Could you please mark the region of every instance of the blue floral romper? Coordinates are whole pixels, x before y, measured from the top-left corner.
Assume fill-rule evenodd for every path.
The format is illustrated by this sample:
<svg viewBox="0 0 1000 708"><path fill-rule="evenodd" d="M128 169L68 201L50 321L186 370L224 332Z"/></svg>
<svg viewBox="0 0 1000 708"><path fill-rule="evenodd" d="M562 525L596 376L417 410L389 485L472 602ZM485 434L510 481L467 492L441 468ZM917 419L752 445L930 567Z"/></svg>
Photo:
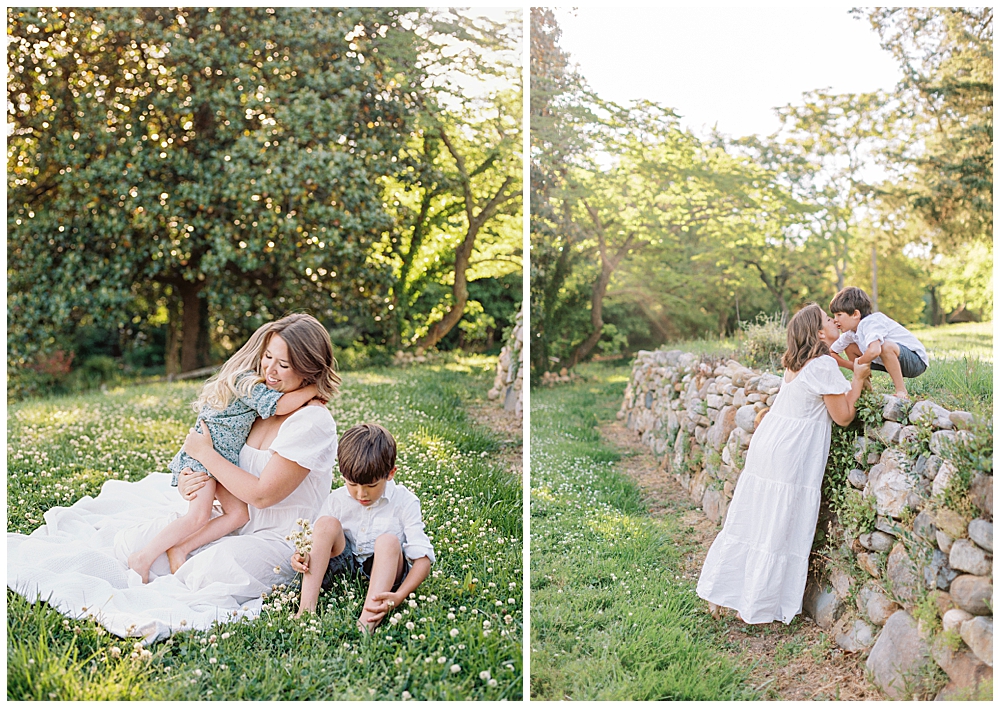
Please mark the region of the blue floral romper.
<svg viewBox="0 0 1000 708"><path fill-rule="evenodd" d="M198 416L196 430L201 433L199 422L204 421L208 424L213 443L214 449L232 464L238 465L240 451L245 444L253 423L257 417L268 418L275 414L277 403L283 393L268 388L264 383L258 383L252 388L248 397L238 396L223 410L217 410L205 404ZM177 486L179 473L185 468L208 473L207 469L199 462L181 450L167 466L173 472L171 486ZM248 371L238 377L237 382L246 376L257 376L254 372Z"/></svg>

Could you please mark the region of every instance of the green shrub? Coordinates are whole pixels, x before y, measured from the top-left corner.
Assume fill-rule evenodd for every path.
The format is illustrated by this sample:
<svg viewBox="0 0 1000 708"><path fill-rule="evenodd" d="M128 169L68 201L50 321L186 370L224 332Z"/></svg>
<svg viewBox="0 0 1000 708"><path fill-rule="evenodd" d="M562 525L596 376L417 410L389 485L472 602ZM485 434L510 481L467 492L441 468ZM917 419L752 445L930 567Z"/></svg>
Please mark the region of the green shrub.
<svg viewBox="0 0 1000 708"><path fill-rule="evenodd" d="M786 322L783 315L777 314L770 316L762 313L757 316L753 322L741 323L744 334L741 354L744 363L753 368L781 369L781 359L787 348Z"/></svg>

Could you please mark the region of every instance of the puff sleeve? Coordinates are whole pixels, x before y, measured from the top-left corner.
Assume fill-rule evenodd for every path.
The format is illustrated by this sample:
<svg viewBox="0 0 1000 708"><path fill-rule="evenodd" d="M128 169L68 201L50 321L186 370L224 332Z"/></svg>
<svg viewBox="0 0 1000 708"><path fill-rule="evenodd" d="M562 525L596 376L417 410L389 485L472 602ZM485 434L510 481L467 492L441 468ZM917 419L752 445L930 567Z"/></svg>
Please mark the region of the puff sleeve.
<svg viewBox="0 0 1000 708"><path fill-rule="evenodd" d="M283 423L269 450L310 470L331 471L336 461L338 443L336 425L329 411L324 407L307 405L294 412Z"/></svg>
<svg viewBox="0 0 1000 708"><path fill-rule="evenodd" d="M845 394L851 390L851 384L840 371L840 367L831 357L824 355L809 362L800 374L806 377L803 383L812 394L819 396L835 394Z"/></svg>

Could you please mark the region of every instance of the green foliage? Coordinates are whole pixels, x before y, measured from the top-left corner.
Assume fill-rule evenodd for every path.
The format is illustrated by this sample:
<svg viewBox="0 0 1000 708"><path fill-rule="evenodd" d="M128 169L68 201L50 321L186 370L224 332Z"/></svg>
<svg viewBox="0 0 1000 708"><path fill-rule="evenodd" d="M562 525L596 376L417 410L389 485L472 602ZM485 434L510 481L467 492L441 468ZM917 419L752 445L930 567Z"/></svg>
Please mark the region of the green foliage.
<svg viewBox="0 0 1000 708"><path fill-rule="evenodd" d="M971 518L977 514L969 496L969 492L973 478L980 473L993 475L993 433L992 422L986 422L975 426L969 430L969 434L961 434L943 446L942 457L954 465L955 470L937 503L955 511L967 518Z"/></svg>
<svg viewBox="0 0 1000 708"><path fill-rule="evenodd" d="M471 423L465 411L488 388L496 358L451 356L439 363L411 369L376 369L346 374L341 394L330 405L341 430L361 421L380 422L392 431L399 442L399 479L421 497L424 521L435 542L437 561L411 607L401 608L370 639L359 635L354 625L365 592L359 580L348 581L321 595L317 618L291 620L295 598L285 589L270 595L261 617L199 632L184 632L148 648L148 657L135 649L135 640L117 638L89 620L69 620L44 603L33 605L7 591L7 697L11 700L265 700L353 699L520 700L522 693L521 658L522 482L496 454L505 444L492 432ZM41 524L43 512L54 506L67 506L86 495L96 496L105 480L134 480L165 469L192 421L190 403L200 384L158 384L11 405L8 437L8 531L29 532ZM404 628L408 620L420 627L416 632Z"/></svg>
<svg viewBox="0 0 1000 708"><path fill-rule="evenodd" d="M743 336L740 352L746 365L751 367L778 370L782 368L781 359L787 349L786 319L780 312L772 316L760 314L751 322L742 323Z"/></svg>

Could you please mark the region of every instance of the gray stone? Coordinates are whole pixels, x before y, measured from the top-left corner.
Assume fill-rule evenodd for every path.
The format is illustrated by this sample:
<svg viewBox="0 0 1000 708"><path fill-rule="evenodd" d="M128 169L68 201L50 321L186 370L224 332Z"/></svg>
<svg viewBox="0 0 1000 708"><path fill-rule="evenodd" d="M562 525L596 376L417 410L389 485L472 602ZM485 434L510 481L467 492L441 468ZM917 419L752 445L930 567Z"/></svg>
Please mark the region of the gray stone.
<svg viewBox="0 0 1000 708"><path fill-rule="evenodd" d="M857 469L852 469L848 474L848 481L855 489L863 489L867 483L868 479L868 475L863 470Z"/></svg>
<svg viewBox="0 0 1000 708"><path fill-rule="evenodd" d="M951 429L955 426L950 419L950 411L937 404L930 401L919 401L913 405L909 413L909 420L914 423L919 422L929 422L935 429Z"/></svg>
<svg viewBox="0 0 1000 708"><path fill-rule="evenodd" d="M912 442L917 440L919 436L919 430L917 426L909 425L904 425L899 432L899 441L904 442L908 441Z"/></svg>
<svg viewBox="0 0 1000 708"><path fill-rule="evenodd" d="M897 543L893 548L888 557L886 567L886 576L890 583L894 594L905 603L912 603L916 601L920 594L921 583L916 571L916 567L902 543Z"/></svg>
<svg viewBox="0 0 1000 708"><path fill-rule="evenodd" d="M893 536L882 531L877 530L870 533L870 550L873 550L877 552L884 552L888 551L892 548L895 541Z"/></svg>
<svg viewBox="0 0 1000 708"><path fill-rule="evenodd" d="M967 526L967 522L965 518L953 510L945 508L941 508L934 512L934 522L936 527L953 538L960 538L964 536Z"/></svg>
<svg viewBox="0 0 1000 708"><path fill-rule="evenodd" d="M974 575L990 575L992 570L992 561L985 551L968 539L963 538L955 541L949 553L949 563L952 568Z"/></svg>
<svg viewBox="0 0 1000 708"><path fill-rule="evenodd" d="M920 454L914 462L912 468L913 474L918 475L923 475L929 458L926 455Z"/></svg>
<svg viewBox="0 0 1000 708"><path fill-rule="evenodd" d="M696 441L699 445L703 445L706 441L708 428L705 426L700 425L696 425L694 432Z"/></svg>
<svg viewBox="0 0 1000 708"><path fill-rule="evenodd" d="M838 567L833 567L830 572L830 582L839 599L845 600L849 597L851 588L853 581L850 574Z"/></svg>
<svg viewBox="0 0 1000 708"><path fill-rule="evenodd" d="M979 616L961 623L960 633L963 640L977 657L986 664L992 667L992 647L993 621L991 617Z"/></svg>
<svg viewBox="0 0 1000 708"><path fill-rule="evenodd" d="M761 374L761 376L757 384L757 390L762 393L770 395L778 392L782 384L782 378L774 374L768 373Z"/></svg>
<svg viewBox="0 0 1000 708"><path fill-rule="evenodd" d="M949 590L953 601L958 607L974 615L992 615L992 592L993 588L991 580L988 576L960 575L951 582Z"/></svg>
<svg viewBox="0 0 1000 708"><path fill-rule="evenodd" d="M969 492L970 499L975 506L987 517L992 518L993 500L992 490L993 484L993 479L992 475L977 473L973 478Z"/></svg>
<svg viewBox="0 0 1000 708"><path fill-rule="evenodd" d="M735 421L738 426L748 432L752 433L754 430L754 423L756 414L756 410L752 404L748 404L739 408L737 411Z"/></svg>
<svg viewBox="0 0 1000 708"><path fill-rule="evenodd" d="M981 661L971 652L967 650L956 651L949 647L947 642L937 638L931 645L932 656L937 664L943 669L950 679L949 683L939 694L935 700L969 700L975 697L976 689L982 684L992 681L992 668Z"/></svg>
<svg viewBox="0 0 1000 708"><path fill-rule="evenodd" d="M938 548L944 553L950 553L954 540L951 536L940 530L935 530L935 538Z"/></svg>
<svg viewBox="0 0 1000 708"><path fill-rule="evenodd" d="M873 577L878 579L881 575L877 558L877 554L873 553L859 553L857 556L857 561L859 566Z"/></svg>
<svg viewBox="0 0 1000 708"><path fill-rule="evenodd" d="M941 464L936 475L933 480L932 487L932 496L937 497L943 495L953 477L957 474L957 470L950 461L944 460Z"/></svg>
<svg viewBox="0 0 1000 708"><path fill-rule="evenodd" d="M877 626L883 626L890 616L901 608L898 604L891 599L876 585L868 584L859 591L856 603L860 611L873 623Z"/></svg>
<svg viewBox="0 0 1000 708"><path fill-rule="evenodd" d="M953 580L959 576L959 572L953 569L950 566L946 565L938 572L937 583L937 587L941 590L948 590Z"/></svg>
<svg viewBox="0 0 1000 708"><path fill-rule="evenodd" d="M721 490L710 489L703 494L702 505L705 514L712 522L717 524L721 520L725 510L726 500Z"/></svg>
<svg viewBox="0 0 1000 708"><path fill-rule="evenodd" d="M905 419L905 414L909 406L908 400L886 395L882 398L885 402L882 415L885 420L900 422Z"/></svg>
<svg viewBox="0 0 1000 708"><path fill-rule="evenodd" d="M828 629L833 626L846 609L843 603L832 588L825 588L811 580L806 587L803 599L803 613L814 619L821 628Z"/></svg>
<svg viewBox="0 0 1000 708"><path fill-rule="evenodd" d="M901 454L892 452L892 454L882 454L880 463L870 469L868 475L867 491L875 497L877 512L883 515L901 518L904 510L908 507L907 500L909 495L915 488L913 478L905 472L902 464L903 458Z"/></svg>
<svg viewBox="0 0 1000 708"><path fill-rule="evenodd" d="M927 459L926 465L922 471L923 476L930 480L934 480L938 473L943 462L943 459L935 455L930 455Z"/></svg>
<svg viewBox="0 0 1000 708"><path fill-rule="evenodd" d="M913 524L913 531L916 536L930 543L935 543L935 537L936 527L934 523L934 517L930 512L925 510L920 512L914 519Z"/></svg>
<svg viewBox="0 0 1000 708"><path fill-rule="evenodd" d="M898 537L900 535L901 529L894 519L877 514L875 523L876 529L894 537Z"/></svg>
<svg viewBox="0 0 1000 708"><path fill-rule="evenodd" d="M975 420L974 416L971 413L963 411L954 411L949 414L949 418L956 428L961 429L967 429L973 425Z"/></svg>
<svg viewBox="0 0 1000 708"><path fill-rule="evenodd" d="M887 444L894 444L898 442L900 433L902 426L898 422L890 421L885 421L877 433L880 439Z"/></svg>
<svg viewBox="0 0 1000 708"><path fill-rule="evenodd" d="M982 548L992 553L993 547L993 526L992 522L982 519L975 519L969 523L968 530L969 537L978 545Z"/></svg>
<svg viewBox="0 0 1000 708"><path fill-rule="evenodd" d="M956 433L951 430L938 430L931 434L930 445L930 451L939 455L943 452L944 448L954 440Z"/></svg>
<svg viewBox="0 0 1000 708"><path fill-rule="evenodd" d="M731 406L723 406L720 411L715 423L709 433L709 443L717 450L721 450L725 445L728 440L730 435L736 427L736 415L739 410Z"/></svg>
<svg viewBox="0 0 1000 708"><path fill-rule="evenodd" d="M652 408L654 398L654 394L652 391L648 391L645 395L644 404L647 409Z"/></svg>
<svg viewBox="0 0 1000 708"><path fill-rule="evenodd" d="M960 632L962 623L975 617L964 610L957 608L953 608L946 611L942 617L942 627L945 632Z"/></svg>
<svg viewBox="0 0 1000 708"><path fill-rule="evenodd" d="M854 459L860 464L865 464L868 457L868 450L871 443L865 436L860 436L855 439L854 445L855 449Z"/></svg>
<svg viewBox="0 0 1000 708"><path fill-rule="evenodd" d="M875 640L872 630L868 623L859 619L848 625L843 631L835 633L835 641L840 648L849 653L853 653L865 650L872 646Z"/></svg>
<svg viewBox="0 0 1000 708"><path fill-rule="evenodd" d="M916 623L907 612L900 610L893 614L886 623L870 653L865 665L877 686L891 699L908 698L914 686L914 677L919 676L930 659L929 647L918 632Z"/></svg>
<svg viewBox="0 0 1000 708"><path fill-rule="evenodd" d="M723 401L722 396L714 393L710 393L706 398L706 403L708 408L721 409L723 405Z"/></svg>
<svg viewBox="0 0 1000 708"><path fill-rule="evenodd" d="M939 574L948 567L948 558L945 553L935 548L933 551L930 563L921 567L921 571L925 584L928 589L933 589L937 587Z"/></svg>

